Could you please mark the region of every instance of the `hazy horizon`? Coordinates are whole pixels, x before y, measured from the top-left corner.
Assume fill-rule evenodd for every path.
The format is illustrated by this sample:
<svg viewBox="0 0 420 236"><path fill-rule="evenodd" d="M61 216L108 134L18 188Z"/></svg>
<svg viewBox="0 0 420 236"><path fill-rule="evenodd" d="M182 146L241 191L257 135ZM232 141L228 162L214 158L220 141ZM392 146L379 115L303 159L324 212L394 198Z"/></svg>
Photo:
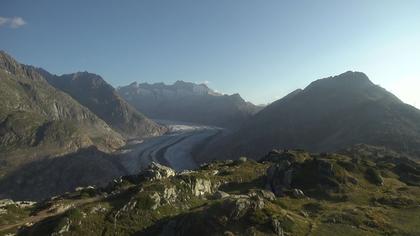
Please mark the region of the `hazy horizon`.
<svg viewBox="0 0 420 236"><path fill-rule="evenodd" d="M43 68L55 74L62 74L85 70L100 75L114 87L127 85L133 81L154 83L159 82L170 84L178 80L207 84L211 88L225 94L238 93L246 100L256 104L266 104L276 100L296 89L305 87L312 81L352 70L366 73L372 81L393 93L406 103L420 107L420 95L417 90L420 85L420 68L417 64L420 60L420 34L416 28L420 19L420 2L412 1L399 2L391 1L353 1L345 5L332 1L315 2L311 1L292 2L278 1L215 1L207 2L185 1L161 1L145 2L129 1L122 3L110 1L74 1L70 2L42 1L35 2L6 0L0 3L0 47L19 61Z"/></svg>

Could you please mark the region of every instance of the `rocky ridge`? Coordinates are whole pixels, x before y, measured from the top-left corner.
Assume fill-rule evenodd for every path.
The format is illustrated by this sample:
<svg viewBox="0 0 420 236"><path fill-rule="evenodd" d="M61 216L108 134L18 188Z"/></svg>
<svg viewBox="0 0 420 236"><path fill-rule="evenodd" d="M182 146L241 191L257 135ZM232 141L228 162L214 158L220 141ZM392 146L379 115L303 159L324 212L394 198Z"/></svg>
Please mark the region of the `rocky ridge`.
<svg viewBox="0 0 420 236"><path fill-rule="evenodd" d="M81 104L85 106L103 120L111 127L122 135L127 139L137 139L145 137L156 136L163 134L166 130L164 126L160 126L136 110L118 95L117 91L100 76L89 72L79 72L71 74L67 74L59 76L51 74L43 69L37 68L37 70L54 87L70 95Z"/></svg>
<svg viewBox="0 0 420 236"><path fill-rule="evenodd" d="M116 132L88 109L66 94L54 88L33 68L19 63L4 52L0 52L0 108L0 158L1 164L0 175L3 175L28 162L36 160L42 157L66 154L93 145L106 152L113 151L126 143L121 135Z"/></svg>
<svg viewBox="0 0 420 236"><path fill-rule="evenodd" d="M236 127L257 112L261 108L243 100L239 94L225 95L215 92L204 84L198 84L182 81L178 81L171 85L167 85L163 83L147 84L149 83L133 83L127 86L119 87L118 92L124 99L141 112L147 116L155 119L170 120L189 122L200 124L227 127Z"/></svg>

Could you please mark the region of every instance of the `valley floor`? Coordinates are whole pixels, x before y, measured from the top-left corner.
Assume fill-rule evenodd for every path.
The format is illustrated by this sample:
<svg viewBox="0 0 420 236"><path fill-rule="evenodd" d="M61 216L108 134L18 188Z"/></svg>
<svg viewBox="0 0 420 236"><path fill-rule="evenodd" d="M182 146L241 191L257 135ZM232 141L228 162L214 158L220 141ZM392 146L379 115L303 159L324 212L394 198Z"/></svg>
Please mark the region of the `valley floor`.
<svg viewBox="0 0 420 236"><path fill-rule="evenodd" d="M169 133L163 136L150 138L140 141L131 143L121 150L118 155L121 156L121 162L128 174L134 174L148 166L153 161L169 166L177 171L196 169L198 166L193 157L192 153L199 147L203 145L212 138L224 130L218 127L192 124L180 122L166 121L159 121L160 123L164 123L169 129Z"/></svg>

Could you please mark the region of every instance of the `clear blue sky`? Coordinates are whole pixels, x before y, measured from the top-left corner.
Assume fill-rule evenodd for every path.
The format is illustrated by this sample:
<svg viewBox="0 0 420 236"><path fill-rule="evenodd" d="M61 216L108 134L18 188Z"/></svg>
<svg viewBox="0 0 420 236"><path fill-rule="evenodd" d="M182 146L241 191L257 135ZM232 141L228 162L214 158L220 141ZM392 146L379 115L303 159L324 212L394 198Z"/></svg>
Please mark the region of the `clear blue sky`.
<svg viewBox="0 0 420 236"><path fill-rule="evenodd" d="M348 1L326 0L289 1L271 0L192 0L104 1L82 0L78 1L40 0L0 0L0 47L22 62L42 67L54 73L59 74L85 70L99 74L114 86L125 85L133 81L162 82L170 83L179 80L198 82L209 81L209 86L225 93L240 93L245 99L258 104L270 102L297 88L303 88L313 80L351 70L363 71L376 83L395 93L406 102L420 107L420 0L356 0Z"/></svg>

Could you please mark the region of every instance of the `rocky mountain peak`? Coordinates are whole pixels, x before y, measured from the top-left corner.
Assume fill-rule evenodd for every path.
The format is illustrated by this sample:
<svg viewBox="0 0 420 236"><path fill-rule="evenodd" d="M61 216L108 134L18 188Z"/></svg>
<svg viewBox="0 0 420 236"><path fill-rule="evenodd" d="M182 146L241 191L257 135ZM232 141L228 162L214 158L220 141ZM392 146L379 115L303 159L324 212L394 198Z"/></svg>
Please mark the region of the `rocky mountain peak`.
<svg viewBox="0 0 420 236"><path fill-rule="evenodd" d="M12 74L16 74L18 71L23 69L21 64L19 63L4 51L0 51L0 69L3 69Z"/></svg>
<svg viewBox="0 0 420 236"><path fill-rule="evenodd" d="M311 83L305 90L318 89L343 89L347 90L360 89L369 88L367 87L375 86L370 80L366 74L359 72L348 71L339 75L317 80Z"/></svg>

